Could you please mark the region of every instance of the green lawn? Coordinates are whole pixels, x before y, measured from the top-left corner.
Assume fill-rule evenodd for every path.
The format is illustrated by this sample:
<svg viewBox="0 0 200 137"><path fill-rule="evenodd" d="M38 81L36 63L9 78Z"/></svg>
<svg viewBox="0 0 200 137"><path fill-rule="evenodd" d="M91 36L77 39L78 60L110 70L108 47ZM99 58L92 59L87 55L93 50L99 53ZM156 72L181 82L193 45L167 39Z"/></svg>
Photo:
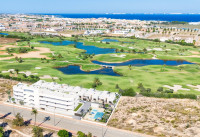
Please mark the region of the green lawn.
<svg viewBox="0 0 200 137"><path fill-rule="evenodd" d="M82 103L78 103L80 104L73 110L76 111L82 106Z"/></svg>
<svg viewBox="0 0 200 137"><path fill-rule="evenodd" d="M54 46L50 44L42 44L38 42L43 40L52 41L61 41L61 38L49 38L51 37L43 38L39 37L35 37L31 41L31 46L38 47L44 47L49 48L53 51L56 56L60 54L62 55L62 58L56 58L56 60L49 59L49 63L45 60L43 61L38 58L32 58L22 59L25 61L22 63L18 63L15 59L7 60L0 60L0 71L11 69L19 69L19 71L30 71L39 75L37 76L50 75L54 77L62 78L55 81L59 83L64 83L75 86L81 86L87 88L91 88L95 78L98 77L103 84L97 87L97 90L105 90L113 92L117 92L119 90L114 87L118 84L120 88L124 89L132 87L135 91L139 91L137 88L138 83L143 83L145 88L150 88L154 91L156 91L158 87L162 87L164 85L181 85L185 88L192 89L189 91L178 91L178 93L192 93L200 95L200 93L192 88L185 86L188 84L199 85L198 79L200 79L200 58L196 57L187 57L192 55L191 51L200 52L199 48L196 48L188 46L182 46L174 44L165 43L163 42L159 43L151 41L135 39L125 38L111 38L116 39L121 42L110 42L110 44L103 43L99 42L105 38L103 37L81 37L79 41L84 43L86 45L93 45L104 48L116 48L120 50L124 48L125 53L117 53L102 55L97 55L92 58L89 58L84 60L78 56L84 51L76 48L72 45L66 46ZM169 59L173 60L180 59L185 60L197 63L190 65L182 65L181 70L179 66L150 66L136 67L132 66L131 71L128 66L113 67L115 71L123 75L124 76L119 77L103 75L67 75L63 73L56 69L56 67L61 67L70 65L74 64L76 65L80 65L83 70L87 71L91 70L100 69L101 66L92 63L91 60L96 60L106 62L122 62L133 59L151 59L153 56L153 51L149 51L145 54L126 53L132 48L133 48L137 51L143 51L144 48L149 49L160 48L164 51L155 51L155 55L156 55L158 59ZM18 46L23 46L27 45L27 42L18 42ZM114 54L118 55L127 55L124 57L119 57L113 56ZM122 43L121 41L127 42L134 42L134 44L126 43ZM47 56L51 58L52 54L48 52ZM67 40L74 40L74 38L64 38ZM19 34L25 37L27 34ZM41 67L41 69L35 69L35 67ZM46 81L52 81L52 79L46 79ZM170 50L166 52L166 49L170 49ZM17 35L20 33L15 33ZM1 58L5 56L0 56Z"/></svg>

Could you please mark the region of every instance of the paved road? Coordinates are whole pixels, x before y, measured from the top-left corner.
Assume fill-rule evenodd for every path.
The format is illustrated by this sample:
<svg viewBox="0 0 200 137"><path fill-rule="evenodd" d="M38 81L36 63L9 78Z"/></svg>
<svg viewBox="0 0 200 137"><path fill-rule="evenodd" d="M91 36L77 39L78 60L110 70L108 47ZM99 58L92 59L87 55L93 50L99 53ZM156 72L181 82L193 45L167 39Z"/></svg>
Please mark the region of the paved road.
<svg viewBox="0 0 200 137"><path fill-rule="evenodd" d="M67 118L59 116L55 116L55 121L56 127L63 128L70 131L76 131L74 132L81 131L86 133L90 132L94 135L98 137L138 137L143 137L143 136L138 134L127 131L121 130L114 128L98 125L91 123L85 122L78 120ZM13 107L8 105L2 104L1 102L0 107L0 113L2 114L6 114L10 112L13 117L13 113L15 113L15 114L19 112L26 120L32 119L33 122L34 120L34 116L32 115L31 114L30 110L16 107L14 107L14 112L13 111ZM50 114L39 112L37 116L37 122L42 123L44 120L44 118L50 116L52 120L44 122L45 125L53 126L54 124L54 116Z"/></svg>

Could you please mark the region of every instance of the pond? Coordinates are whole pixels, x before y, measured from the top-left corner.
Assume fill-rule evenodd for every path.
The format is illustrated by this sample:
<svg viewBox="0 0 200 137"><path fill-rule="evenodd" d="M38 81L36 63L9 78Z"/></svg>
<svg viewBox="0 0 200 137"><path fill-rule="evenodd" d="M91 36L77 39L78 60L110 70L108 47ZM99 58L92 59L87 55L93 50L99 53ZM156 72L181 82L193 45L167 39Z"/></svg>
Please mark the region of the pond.
<svg viewBox="0 0 200 137"><path fill-rule="evenodd" d="M114 39L103 39L102 42L120 42L118 40Z"/></svg>
<svg viewBox="0 0 200 137"><path fill-rule="evenodd" d="M113 39L103 39L102 42L121 42L119 40ZM123 42L121 43L134 44L134 42L133 42Z"/></svg>
<svg viewBox="0 0 200 137"><path fill-rule="evenodd" d="M65 46L73 44L75 44L76 48L85 50L86 52L84 53L90 54L94 54L96 55L101 54L116 53L115 50L116 49L108 48L101 48L94 46L89 46L85 45L81 42L70 41L64 40L66 41L56 42L40 41L38 42L46 44L51 44L57 46Z"/></svg>
<svg viewBox="0 0 200 137"><path fill-rule="evenodd" d="M186 64L195 64L187 61L181 60L168 60L152 59L133 59L135 60L130 60L125 62L117 63L109 63L97 61L96 60L92 61L92 63L100 65L111 66L126 66L130 65L135 66L140 66L155 65L167 65L176 66Z"/></svg>
<svg viewBox="0 0 200 137"><path fill-rule="evenodd" d="M0 35L5 35L6 36L10 34L6 33L0 33Z"/></svg>
<svg viewBox="0 0 200 137"><path fill-rule="evenodd" d="M115 73L111 67L104 67L101 69L90 71L84 71L80 69L80 66L72 65L70 65L66 67L56 68L65 74L71 75L78 74L98 74L107 75L116 76L120 76L119 74Z"/></svg>

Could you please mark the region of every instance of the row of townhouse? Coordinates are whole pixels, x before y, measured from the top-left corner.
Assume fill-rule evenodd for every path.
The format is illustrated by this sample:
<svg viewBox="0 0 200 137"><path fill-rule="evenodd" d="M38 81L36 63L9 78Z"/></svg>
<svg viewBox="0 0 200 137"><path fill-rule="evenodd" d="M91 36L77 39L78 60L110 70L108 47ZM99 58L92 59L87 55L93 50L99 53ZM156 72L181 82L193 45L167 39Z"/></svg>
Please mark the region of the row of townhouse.
<svg viewBox="0 0 200 137"><path fill-rule="evenodd" d="M83 88L76 86L71 86L64 84L58 84L54 82L46 82L41 80L31 85L29 85L22 83L18 83L17 85L13 86L13 99L14 97L16 103L19 104L23 103L26 106L32 107L45 110L47 111L59 113L64 114L74 115L74 110L82 100L93 102L104 103L109 103L113 104L115 99L116 99L116 95L115 93L111 93L107 91L98 91L94 89L89 89Z"/></svg>

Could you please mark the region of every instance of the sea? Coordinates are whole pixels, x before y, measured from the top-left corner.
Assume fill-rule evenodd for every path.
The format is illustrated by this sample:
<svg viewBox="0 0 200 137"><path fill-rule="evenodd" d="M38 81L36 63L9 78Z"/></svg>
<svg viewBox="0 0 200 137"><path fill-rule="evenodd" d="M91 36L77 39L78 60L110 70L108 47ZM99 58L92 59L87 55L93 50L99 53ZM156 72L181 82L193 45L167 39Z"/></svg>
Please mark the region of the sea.
<svg viewBox="0 0 200 137"><path fill-rule="evenodd" d="M103 18L118 19L135 20L140 20L157 21L176 21L193 22L200 22L200 14L46 14L42 13L39 15L53 15L57 17L68 18Z"/></svg>

